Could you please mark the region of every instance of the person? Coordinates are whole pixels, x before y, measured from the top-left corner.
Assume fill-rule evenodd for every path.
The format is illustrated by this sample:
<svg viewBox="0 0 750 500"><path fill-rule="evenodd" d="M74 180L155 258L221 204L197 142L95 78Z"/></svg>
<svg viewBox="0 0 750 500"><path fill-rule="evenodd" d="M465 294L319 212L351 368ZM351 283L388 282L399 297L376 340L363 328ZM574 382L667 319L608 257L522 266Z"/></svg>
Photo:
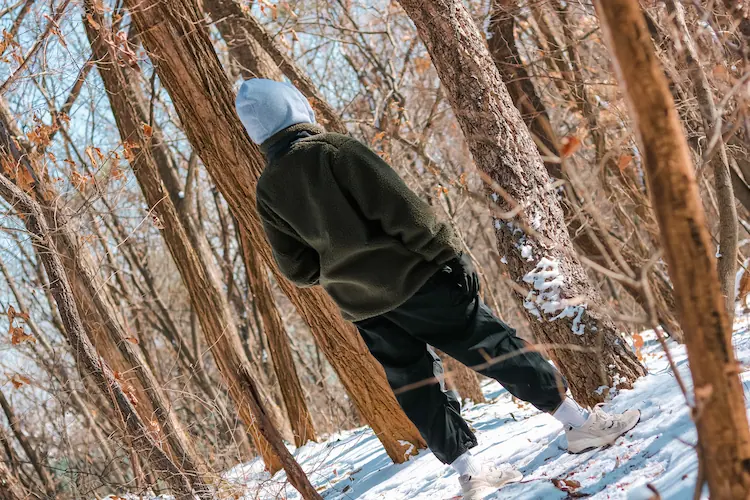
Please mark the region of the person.
<svg viewBox="0 0 750 500"><path fill-rule="evenodd" d="M373 356L382 364L390 385L407 416L412 420L436 457L456 470L465 498L474 498L523 477L513 467L482 464L469 450L477 445L477 438L461 416L458 399L440 383L424 383L441 378L442 366L433 346L486 376L497 380L511 394L560 420L566 431L569 452L576 453L610 444L634 427L641 416L637 409L610 415L598 407L588 413L566 394L567 384L551 364L515 335L514 331L495 316L479 297L479 282L470 260L460 250L451 227L437 220L430 207L406 186L397 173L369 147L348 136L326 132L316 123L314 113L306 98L293 85L264 79L245 80L236 99L237 112L251 140L260 146L267 164L257 184L257 209L280 272L299 287L322 286L338 305L344 318L355 324Z"/></svg>

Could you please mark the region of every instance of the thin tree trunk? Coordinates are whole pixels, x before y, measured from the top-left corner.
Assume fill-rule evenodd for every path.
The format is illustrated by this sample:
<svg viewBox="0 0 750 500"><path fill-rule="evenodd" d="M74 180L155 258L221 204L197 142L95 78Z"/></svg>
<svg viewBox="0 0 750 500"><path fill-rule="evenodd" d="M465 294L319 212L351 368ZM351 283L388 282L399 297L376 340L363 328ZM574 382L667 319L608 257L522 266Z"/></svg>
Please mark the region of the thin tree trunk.
<svg viewBox="0 0 750 500"><path fill-rule="evenodd" d="M735 286L738 245L738 223L730 164L723 138L719 137L717 145L718 153L714 155L710 162L713 169L719 216L719 244L718 271L722 292L725 298L730 324L733 323L735 295ZM667 9L674 17L674 21L681 44L681 57L688 70L689 75L703 120L703 128L708 144L714 135L714 129L718 123L716 106L712 90L706 74L701 65L695 44L691 36L686 23L682 4L674 0L666 0Z"/></svg>
<svg viewBox="0 0 750 500"><path fill-rule="evenodd" d="M120 466L115 461L115 456L110 446L107 438L104 434L91 413L89 406L75 387L65 365L57 360L55 351L46 336L33 318L29 316L26 322L33 336L45 352L36 352L40 364L68 391L72 405L80 414L84 425L94 436L100 444L103 453L106 460L113 464L113 470L116 481L125 482ZM29 314L29 310L15 282L9 272L4 262L0 261L0 272L3 276L15 299L19 311Z"/></svg>
<svg viewBox="0 0 750 500"><path fill-rule="evenodd" d="M446 385L449 389L454 390L459 394L462 400L468 399L476 404L485 403L486 401L480 385L477 373L441 351L437 351L445 367L445 373Z"/></svg>
<svg viewBox="0 0 750 500"><path fill-rule="evenodd" d="M1 460L0 462L0 500L26 500L31 497L24 489L20 481L7 467Z"/></svg>
<svg viewBox="0 0 750 500"><path fill-rule="evenodd" d="M478 168L492 181L493 199L498 210L511 213L504 219L495 221L498 250L507 259L509 275L525 293L515 295L523 304L536 340L547 344L568 381L573 395L582 404L592 405L604 400L604 388L627 388L645 371L603 310L602 300L576 255L565 224L562 210L551 181L528 131L513 103L471 16L459 0L400 0L401 5L415 24L440 77Z"/></svg>
<svg viewBox="0 0 750 500"><path fill-rule="evenodd" d="M696 407L693 416L698 430L699 456L713 500L746 499L750 493L750 436L738 366L731 343L731 329L722 293L711 241L688 148L668 85L658 60L637 0L596 0L595 5L600 17L605 40L613 56L618 76L626 97L639 142L651 198L658 220L681 323L684 329L689 360L694 383Z"/></svg>
<svg viewBox="0 0 750 500"><path fill-rule="evenodd" d="M79 315L77 305L60 256L53 240L42 209L32 198L10 182L4 175L0 175L0 194L9 204L17 207L18 211L24 215L24 224L35 240L34 242L41 250L39 254L48 273L51 290L57 304L60 316L73 351L77 353L76 359L83 377L91 375L102 393L111 395L115 404L125 423L129 435L133 440L142 456L147 456L154 470L159 471L163 480L171 485L177 498L181 500L193 500L196 494L187 476L159 446L147 424L137 413L133 402L108 365L103 363L86 333ZM201 498L211 499L207 490L197 492Z"/></svg>
<svg viewBox="0 0 750 500"><path fill-rule="evenodd" d="M102 286L98 284L91 257L76 241L75 236L67 224L64 208L57 203L57 196L51 185L43 185L38 179L44 168L32 161L33 157L20 151L12 138L21 136L4 101L0 100L0 150L4 174L17 176L19 171L7 169L27 169L35 180L31 187L33 195L49 221L44 224L55 229L50 235L68 274L68 283L72 286L77 298L76 308L83 318L93 341L97 342L97 351L105 362L113 361L116 367L114 371L120 374L120 379L130 395L139 404L132 407L140 409L139 419L150 424L151 432L157 434L158 440L189 475L197 491L207 492L202 476L205 465L193 449L193 445L173 411L172 406L152 373L142 360L135 347L127 340L129 336L118 319L108 298L102 295ZM41 250L38 254L42 260L45 256ZM113 396L108 392L104 392L104 396Z"/></svg>
<svg viewBox="0 0 750 500"><path fill-rule="evenodd" d="M242 79L257 78L265 78L280 81L283 75L275 62L248 31L242 20L253 16L234 0L203 0L203 7L209 15L228 47L230 55L239 66Z"/></svg>
<svg viewBox="0 0 750 500"><path fill-rule="evenodd" d="M49 466L44 459L40 456L38 448L33 444L23 430L21 424L12 407L2 391L0 391L0 406L4 412L14 436L21 446L34 469L48 498L55 498L56 493L56 489L54 481L49 471Z"/></svg>
<svg viewBox="0 0 750 500"><path fill-rule="evenodd" d="M259 310L269 345L269 349L278 381L293 431L296 446L302 446L308 441L318 441L310 412L307 405L295 365L288 337L279 312L273 299L271 285L263 265L258 259L254 249L250 245L242 244L242 249L249 286ZM249 239L246 235L242 237L242 243L247 243Z"/></svg>
<svg viewBox="0 0 750 500"><path fill-rule="evenodd" d="M145 7L139 0L126 0L146 50L154 61L161 81L169 93L188 137L249 238L243 244L253 246L264 263L273 269L276 280L304 318L366 422L370 424L391 458L397 462L405 461L405 451L413 445L421 449L425 444L419 433L400 408L388 386L382 369L367 351L365 345L352 326L345 323L331 300L319 289L299 290L279 274L255 208L255 186L263 168L263 160L258 148L251 144L235 112L232 87L221 67L206 29L201 23L201 16L195 0L167 0Z"/></svg>
<svg viewBox="0 0 750 500"><path fill-rule="evenodd" d="M313 83L296 64L293 59L283 52L271 36L252 14L243 8L237 0L203 0L203 7L215 22L229 49L230 56L239 63L241 68L251 68L255 75L280 81L281 77L279 70L306 96L327 129L334 132L346 133L346 128L337 113L320 94ZM243 71L243 77L251 76Z"/></svg>

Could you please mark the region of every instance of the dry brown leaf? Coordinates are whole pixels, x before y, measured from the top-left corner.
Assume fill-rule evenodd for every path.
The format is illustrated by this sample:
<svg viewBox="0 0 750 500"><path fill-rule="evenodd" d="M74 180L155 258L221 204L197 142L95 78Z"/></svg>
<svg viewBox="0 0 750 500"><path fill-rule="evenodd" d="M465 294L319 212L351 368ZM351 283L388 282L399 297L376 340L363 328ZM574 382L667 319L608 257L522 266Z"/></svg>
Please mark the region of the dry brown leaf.
<svg viewBox="0 0 750 500"><path fill-rule="evenodd" d="M632 336L636 353L636 354L639 360L643 360L641 351L644 345L644 340L641 334L637 333L636 333Z"/></svg>
<svg viewBox="0 0 750 500"><path fill-rule="evenodd" d="M621 155L618 161L618 165L617 165L619 170L622 171L628 167L631 163L633 158L631 155Z"/></svg>
<svg viewBox="0 0 750 500"><path fill-rule="evenodd" d="M91 163L94 167L98 166L98 164L96 158L94 154L94 148L91 146L89 146L85 148L85 152L86 154L89 158L91 162Z"/></svg>
<svg viewBox="0 0 750 500"><path fill-rule="evenodd" d="M147 138L151 138L153 133L153 130L151 126L145 123L143 123L143 131Z"/></svg>
<svg viewBox="0 0 750 500"><path fill-rule="evenodd" d="M13 385L15 389L18 389L24 385L26 385L31 384L31 380L27 377L23 375L17 373L13 375L13 376L10 380Z"/></svg>
<svg viewBox="0 0 750 500"><path fill-rule="evenodd" d="M581 486L580 482L574 480L568 479L563 479L564 483L571 489L577 489L581 487Z"/></svg>
<svg viewBox="0 0 750 500"><path fill-rule="evenodd" d="M568 136L561 139L560 157L567 158L573 155L582 146L581 140L574 136Z"/></svg>
<svg viewBox="0 0 750 500"><path fill-rule="evenodd" d="M137 345L139 344L139 340L137 338L133 337L127 337L124 339L131 343Z"/></svg>
<svg viewBox="0 0 750 500"><path fill-rule="evenodd" d="M743 305L745 302L745 300L750 292L750 272L744 270L742 275L740 279L739 290L739 300Z"/></svg>
<svg viewBox="0 0 750 500"><path fill-rule="evenodd" d="M36 339L31 335L24 332L23 328L17 327L11 327L10 333L11 335L11 344L15 345L19 345L25 342L30 342L35 343Z"/></svg>
<svg viewBox="0 0 750 500"><path fill-rule="evenodd" d="M11 305L9 305L6 313L8 317L9 323L9 328L12 328L14 319L16 315L16 313L15 308Z"/></svg>
<svg viewBox="0 0 750 500"><path fill-rule="evenodd" d="M92 28L97 31L101 29L101 25L95 21L92 15L93 14L87 14L86 18L88 22Z"/></svg>

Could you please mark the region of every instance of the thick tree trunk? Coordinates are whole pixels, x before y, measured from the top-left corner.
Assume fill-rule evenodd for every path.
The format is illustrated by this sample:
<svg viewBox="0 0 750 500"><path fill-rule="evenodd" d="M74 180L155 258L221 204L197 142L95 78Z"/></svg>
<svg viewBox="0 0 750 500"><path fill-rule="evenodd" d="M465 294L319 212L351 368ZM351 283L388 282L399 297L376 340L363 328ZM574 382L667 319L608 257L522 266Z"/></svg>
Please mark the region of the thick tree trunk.
<svg viewBox="0 0 750 500"><path fill-rule="evenodd" d="M16 439L19 443L38 476L42 487L48 498L54 498L56 494L56 489L54 481L50 473L48 464L43 459L38 452L38 448L34 445L22 429L21 424L9 402L2 391L0 391L0 405L7 419L12 432Z"/></svg>
<svg viewBox="0 0 750 500"><path fill-rule="evenodd" d="M721 289L713 249L688 149L668 85L658 60L637 0L596 0L595 5L600 17L605 40L612 53L619 79L623 87L639 142L651 198L662 233L662 238L681 323L684 329L689 360L694 383L696 406L693 416L698 430L699 454L713 500L748 498L750 494L750 436L738 366L731 343L731 330Z"/></svg>
<svg viewBox="0 0 750 500"><path fill-rule="evenodd" d="M262 319L264 328L268 341L274 368L280 387L293 432L296 446L302 446L308 441L318 441L310 412L307 406L302 388L295 365L289 340L279 312L273 299L271 284L267 276L266 271L257 256L254 248L246 244L242 244L242 250L245 263L248 282ZM243 243L250 242L249 238L245 234L242 238Z"/></svg>
<svg viewBox="0 0 750 500"><path fill-rule="evenodd" d="M26 500L31 497L24 489L21 483L18 479L7 467L1 460L0 463L0 500Z"/></svg>
<svg viewBox="0 0 750 500"><path fill-rule="evenodd" d="M721 288L724 295L730 324L733 324L735 297L735 286L738 245L738 222L730 164L723 138L719 138L715 147L719 150L711 159L710 164L714 171L714 181L719 212L719 246L718 269ZM708 144L712 140L717 119L717 110L712 90L706 74L701 65L696 47L688 29L684 15L684 8L681 3L674 0L666 0L667 9L673 17L682 50L680 55L687 69L703 120L703 128Z"/></svg>
<svg viewBox="0 0 750 500"><path fill-rule="evenodd" d="M235 112L232 88L219 62L194 0L167 0L145 6L138 0L126 0L144 45L154 62L161 81L169 93L189 139L250 239L242 244L252 245L264 263L273 269L277 281L308 324L320 347L326 355L364 419L371 426L392 459L397 462L405 461L404 453L412 444L419 448L425 445L419 433L400 408L388 386L382 369L367 351L365 345L352 326L345 323L330 298L320 289L298 290L278 273L255 207L255 186L263 168L263 161L258 148L251 144Z"/></svg>
<svg viewBox="0 0 750 500"><path fill-rule="evenodd" d="M109 366L99 356L84 329L73 293L61 259L61 251L57 249L42 209L31 197L9 181L4 175L0 175L0 195L11 205L17 207L18 211L24 215L24 224L34 239L34 243L41 249L39 253L49 277L50 286L68 339L83 377L91 376L102 393L111 397L125 424L127 434L133 441L140 456L148 457L153 469L159 472L163 480L172 487L177 500L192 500L197 495L208 500L211 496L207 488L194 478L188 478L181 467L174 463L167 453L162 450L145 420L140 417L136 411L132 395L128 394ZM57 227L54 232L69 231L68 227Z"/></svg>
<svg viewBox="0 0 750 500"><path fill-rule="evenodd" d="M546 109L532 82L518 51L514 34L517 13L520 9L518 0L494 0L489 29L488 48L513 101L536 142L542 145L540 153L545 154L544 148L554 155L559 156L557 140L551 127ZM581 205L568 194L575 192L571 189L562 191L562 207L570 235L575 235L573 242L579 253L597 263L601 262L611 239L605 235L597 224L584 224L572 204ZM674 301L672 289L652 271L648 276L651 295L639 287L623 285L625 289L646 312L653 306L660 322L673 338L682 342L682 331L674 315ZM640 270L644 262L633 251L619 250L627 269L619 267L613 270L635 279L640 279ZM552 178L567 179L566 172L561 169L558 162L547 161L544 165Z"/></svg>
<svg viewBox="0 0 750 500"><path fill-rule="evenodd" d="M66 210L57 203L58 196L51 185L39 182L40 175L44 179L44 168L37 164L33 156L19 150L14 137L22 137L4 101L0 100L0 152L3 156L2 164L5 175L18 176L18 171L7 171L8 167L27 170L29 176L35 179L32 194L44 213L46 226L54 228L50 235L54 240L56 249L67 273L67 279L76 297L76 306L99 356L118 374L121 382L137 405L133 406L142 421L149 422L149 427L157 440L189 476L197 491L205 492L206 488L202 476L205 466L195 451L192 442L174 413L173 408L150 369L143 361L135 346L127 340L131 336L126 333L109 300L102 292L105 287L98 283L91 257L77 241L75 236L67 225ZM103 392L109 401L111 392ZM39 252L40 259L44 257L44 252Z"/></svg>
<svg viewBox="0 0 750 500"><path fill-rule="evenodd" d="M498 251L507 259L509 276L527 291L525 297L519 294L536 339L548 344L576 399L584 405L602 402L607 388L628 388L635 379L645 373L643 368L602 309L602 301L577 258L567 230L559 200L529 132L515 107L472 18L459 0L400 0L401 4L414 22L440 77L478 168L494 182L492 197L499 210L518 214L514 219L495 220Z"/></svg>
<svg viewBox="0 0 750 500"><path fill-rule="evenodd" d="M216 271L205 263L211 258L205 239L197 238L191 243L184 225L192 225L192 220L188 217L181 219L159 176L158 169L149 145L151 138L145 131L136 105L128 96L128 83L112 49L112 44L98 42L109 36L102 17L92 4L87 4L87 12L100 28L97 33L87 24L99 68L123 142L130 144L133 171L150 208L161 221L162 235L185 284L208 344L237 408L263 457L267 469L273 473L284 467L294 486L302 493L314 490L284 445L272 419L265 409L268 398L258 399L261 392L252 369L242 349L238 332ZM194 227L190 232L197 235Z"/></svg>
<svg viewBox="0 0 750 500"><path fill-rule="evenodd" d="M316 441L317 437L293 361L290 345L279 313L272 297L270 282L266 276L265 266L258 259L253 248L242 244L243 255L250 288L258 306L268 340L274 369L289 418L296 446L300 446L309 440ZM283 75L279 68L267 53L247 31L243 19L251 17L233 0L204 0L203 6L212 18L228 47L230 56L239 64L242 78L260 77L282 81ZM243 241L249 241L248 237L243 237Z"/></svg>

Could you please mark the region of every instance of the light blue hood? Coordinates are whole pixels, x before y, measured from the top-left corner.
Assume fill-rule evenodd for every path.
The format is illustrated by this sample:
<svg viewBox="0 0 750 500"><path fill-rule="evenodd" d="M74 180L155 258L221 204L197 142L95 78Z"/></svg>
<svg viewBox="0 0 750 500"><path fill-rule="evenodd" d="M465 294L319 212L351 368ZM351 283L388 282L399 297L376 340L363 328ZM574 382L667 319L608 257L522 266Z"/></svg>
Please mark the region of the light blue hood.
<svg viewBox="0 0 750 500"><path fill-rule="evenodd" d="M292 125L303 123L316 123L314 112L304 95L295 87L287 83L257 78L244 81L236 98L236 106L237 112L248 134L254 143L260 145L276 133Z"/></svg>

